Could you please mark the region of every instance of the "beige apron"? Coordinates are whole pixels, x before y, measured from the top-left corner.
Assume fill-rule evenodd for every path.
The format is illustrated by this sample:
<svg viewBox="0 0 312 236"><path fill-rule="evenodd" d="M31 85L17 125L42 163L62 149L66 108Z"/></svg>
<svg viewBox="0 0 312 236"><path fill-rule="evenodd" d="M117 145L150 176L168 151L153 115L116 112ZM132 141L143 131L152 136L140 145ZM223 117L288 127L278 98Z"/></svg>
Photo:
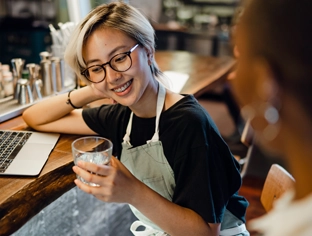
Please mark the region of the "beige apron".
<svg viewBox="0 0 312 236"><path fill-rule="evenodd" d="M126 133L123 139L122 148L121 161L134 176L159 194L170 201L172 201L175 186L174 173L164 154L162 144L159 140L159 119L164 105L166 90L160 82L159 85L159 89L157 99L156 115L155 128L155 132L151 140L147 140L147 144L133 148L130 142L130 136L132 125L133 113L131 113L127 128ZM133 213L139 220L132 224L130 229L135 236L162 236L169 235L146 217L133 206L129 205ZM244 225L239 227L235 227L230 230L231 235L236 235L235 232L239 232ZM146 229L142 231L137 231L140 226L142 226ZM226 236L228 232L225 230L224 234L219 234Z"/></svg>
<svg viewBox="0 0 312 236"><path fill-rule="evenodd" d="M147 144L133 148L130 142L130 136L132 125L133 112L131 113L126 132L122 146L121 162L126 166L133 175L152 189L167 199L171 201L175 185L174 175L173 171L164 155L161 141L159 141L159 121L161 113L163 109L166 94L166 90L159 82L159 88L157 102L155 128L155 132L151 140L147 141ZM133 223L130 230L136 235L166 235L160 228L141 213L137 209L130 205L130 207L136 217L140 220ZM146 231L135 231L141 225L145 227Z"/></svg>

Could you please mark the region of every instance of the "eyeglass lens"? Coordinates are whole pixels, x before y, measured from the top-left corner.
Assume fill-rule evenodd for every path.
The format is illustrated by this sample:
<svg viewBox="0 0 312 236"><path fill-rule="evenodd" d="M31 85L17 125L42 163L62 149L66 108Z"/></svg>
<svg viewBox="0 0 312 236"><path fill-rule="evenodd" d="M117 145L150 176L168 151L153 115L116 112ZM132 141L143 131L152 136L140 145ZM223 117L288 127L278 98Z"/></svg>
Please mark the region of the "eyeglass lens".
<svg viewBox="0 0 312 236"><path fill-rule="evenodd" d="M132 63L132 61L129 54L127 53L122 53L114 56L108 63L110 67L114 70L118 72L123 72L127 70L131 67ZM94 82L98 82L103 81L106 75L106 72L104 68L105 64L103 65L97 65L89 67L85 72L85 76L91 81Z"/></svg>

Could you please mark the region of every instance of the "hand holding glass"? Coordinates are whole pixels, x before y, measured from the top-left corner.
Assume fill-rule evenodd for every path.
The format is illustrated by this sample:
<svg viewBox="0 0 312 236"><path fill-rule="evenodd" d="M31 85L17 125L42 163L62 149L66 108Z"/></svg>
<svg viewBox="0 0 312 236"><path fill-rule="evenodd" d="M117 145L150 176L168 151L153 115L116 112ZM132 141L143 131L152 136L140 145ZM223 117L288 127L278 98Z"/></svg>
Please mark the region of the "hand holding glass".
<svg viewBox="0 0 312 236"><path fill-rule="evenodd" d="M94 136L86 136L88 137L83 137L75 140L72 144L72 151L74 159L74 164L77 165L78 161L83 161L98 164L109 164L110 160L111 160L112 154L113 145L111 141L105 138ZM91 186L98 186L97 184L91 183L84 180L84 179L77 175L77 178L84 183L85 183Z"/></svg>

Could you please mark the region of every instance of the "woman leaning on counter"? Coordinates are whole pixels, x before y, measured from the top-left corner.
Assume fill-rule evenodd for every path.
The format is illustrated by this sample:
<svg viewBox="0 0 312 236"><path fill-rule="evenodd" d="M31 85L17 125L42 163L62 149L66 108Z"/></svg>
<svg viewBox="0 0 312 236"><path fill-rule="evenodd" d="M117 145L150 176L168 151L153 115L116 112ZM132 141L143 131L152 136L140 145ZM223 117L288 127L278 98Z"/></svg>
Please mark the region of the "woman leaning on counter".
<svg viewBox="0 0 312 236"><path fill-rule="evenodd" d="M96 183L100 187L91 187L75 179L76 185L83 191L93 195L102 201L128 203L139 220L132 225L131 230L137 236L136 227L140 225L148 226L144 235L243 235L250 235L245 227L245 213L248 202L237 194L241 184L239 166L220 135L210 116L192 95L183 95L174 93L165 87L165 78L154 60L154 31L147 19L131 6L120 2L115 2L95 8L88 14L75 31L65 53L65 60L88 85L72 92L47 99L31 107L23 113L23 118L30 127L40 131L103 136L110 139L114 145L114 157L109 165L99 165L81 162L72 170L86 180ZM102 98L112 98L116 103L87 109L78 108Z"/></svg>

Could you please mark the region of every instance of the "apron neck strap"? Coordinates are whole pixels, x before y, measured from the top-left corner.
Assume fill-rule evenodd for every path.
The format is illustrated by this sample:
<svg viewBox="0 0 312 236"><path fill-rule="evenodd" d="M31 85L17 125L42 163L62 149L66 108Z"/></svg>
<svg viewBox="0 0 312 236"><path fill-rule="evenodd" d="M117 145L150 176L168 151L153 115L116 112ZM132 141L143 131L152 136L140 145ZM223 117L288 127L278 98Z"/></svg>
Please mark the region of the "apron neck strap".
<svg viewBox="0 0 312 236"><path fill-rule="evenodd" d="M156 110L155 130L155 132L151 140L148 140L147 143L152 142L158 141L159 139L159 124L160 116L164 106L165 98L166 94L166 90L164 86L159 82L158 91L157 101ZM126 143L131 146L130 141L130 135L132 127L133 113L132 111L130 117L127 127L126 132L126 133L123 139L124 143Z"/></svg>
<svg viewBox="0 0 312 236"><path fill-rule="evenodd" d="M159 141L159 122L162 111L164 106L166 91L165 87L160 83L159 84L159 88L157 100L156 114L155 127L155 131L153 136L152 139L147 141L147 143L158 141Z"/></svg>

